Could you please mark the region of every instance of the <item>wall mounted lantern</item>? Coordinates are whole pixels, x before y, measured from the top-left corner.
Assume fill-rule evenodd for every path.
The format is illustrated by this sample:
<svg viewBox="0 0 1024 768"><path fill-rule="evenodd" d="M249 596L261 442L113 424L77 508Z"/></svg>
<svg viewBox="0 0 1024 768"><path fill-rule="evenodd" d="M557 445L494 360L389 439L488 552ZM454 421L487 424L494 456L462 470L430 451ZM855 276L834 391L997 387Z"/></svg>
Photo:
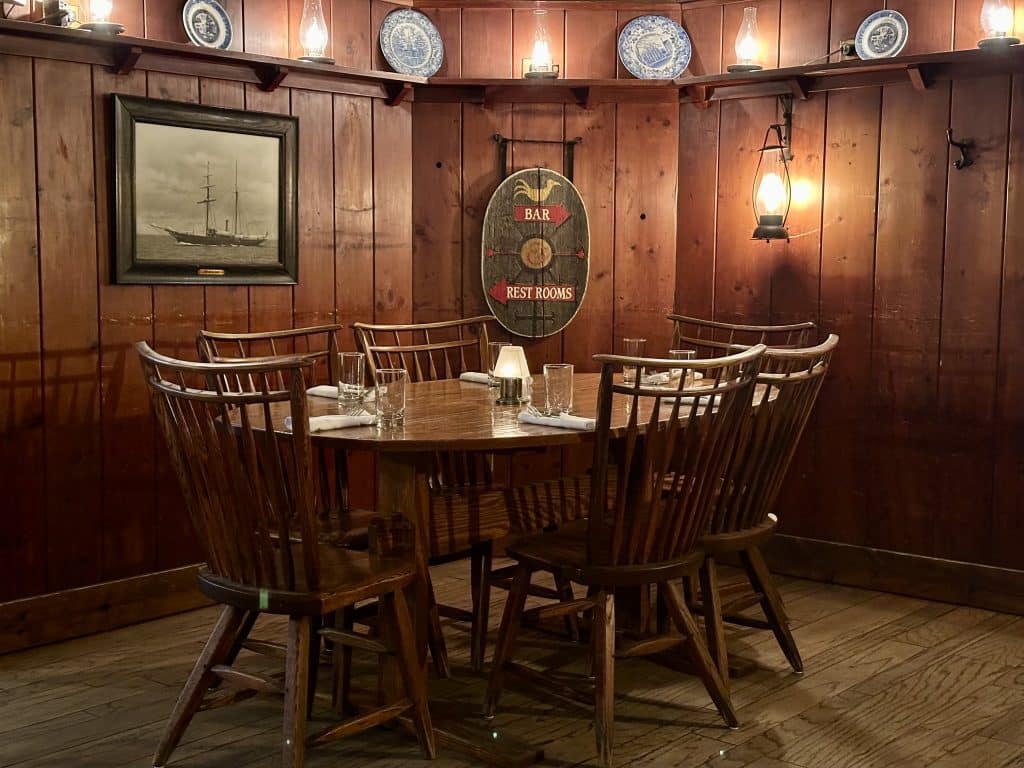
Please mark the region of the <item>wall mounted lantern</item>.
<svg viewBox="0 0 1024 768"><path fill-rule="evenodd" d="M1013 4L1007 0L985 0L982 6L981 15L981 24L987 37L978 42L979 48L990 49L999 49L1019 44L1019 39L1012 36L1014 25L1014 11Z"/></svg>
<svg viewBox="0 0 1024 768"><path fill-rule="evenodd" d="M559 74L559 66L553 63L549 36L546 29L546 10L536 9L534 13L535 29L531 57L523 60L523 77L528 78L557 78Z"/></svg>
<svg viewBox="0 0 1024 768"><path fill-rule="evenodd" d="M119 23L108 21L113 9L113 0L91 0L89 5L90 15L90 21L80 25L80 29L87 30L98 34L117 35L125 32L125 27Z"/></svg>
<svg viewBox="0 0 1024 768"><path fill-rule="evenodd" d="M752 237L759 240L790 240L786 224L792 200L792 187L788 164L791 157L792 103L791 98L782 97L784 122L769 125L759 155L759 159L752 190L752 204L757 224Z"/></svg>
<svg viewBox="0 0 1024 768"><path fill-rule="evenodd" d="M756 13L756 7L745 7L743 19L736 37L735 48L737 63L727 66L728 72L748 72L757 71L763 68L758 62L760 55L760 45Z"/></svg>
<svg viewBox="0 0 1024 768"><path fill-rule="evenodd" d="M335 64L334 59L325 55L326 48L329 41L329 33L322 6L321 0L304 0L303 12L301 17L299 38L305 54L298 60L327 64Z"/></svg>

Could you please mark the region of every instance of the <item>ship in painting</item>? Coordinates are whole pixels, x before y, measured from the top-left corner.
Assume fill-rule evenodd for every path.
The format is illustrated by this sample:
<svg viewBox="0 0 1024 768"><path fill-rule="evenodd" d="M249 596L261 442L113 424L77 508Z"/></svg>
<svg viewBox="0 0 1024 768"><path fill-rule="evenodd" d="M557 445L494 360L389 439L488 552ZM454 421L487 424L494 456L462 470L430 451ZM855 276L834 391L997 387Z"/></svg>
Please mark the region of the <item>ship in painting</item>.
<svg viewBox="0 0 1024 768"><path fill-rule="evenodd" d="M242 234L238 232L239 212L239 195L237 181L237 162L235 170L234 213L233 223L227 219L223 230L218 230L211 222L211 207L217 200L211 195L215 185L211 183L212 173L208 161L205 182L200 188L205 190L204 200L197 201L197 205L205 205L205 227L204 234L180 231L155 224L150 225L155 228L166 232L180 244L212 246L246 246L259 247L265 242L269 234L257 235Z"/></svg>

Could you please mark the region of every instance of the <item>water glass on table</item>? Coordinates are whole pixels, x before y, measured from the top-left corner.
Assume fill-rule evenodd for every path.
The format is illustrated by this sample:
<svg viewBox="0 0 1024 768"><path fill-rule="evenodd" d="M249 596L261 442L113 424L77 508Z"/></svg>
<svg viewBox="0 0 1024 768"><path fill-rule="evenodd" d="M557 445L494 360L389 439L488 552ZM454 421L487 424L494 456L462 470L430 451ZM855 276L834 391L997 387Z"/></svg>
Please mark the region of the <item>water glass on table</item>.
<svg viewBox="0 0 1024 768"><path fill-rule="evenodd" d="M696 359L696 350L692 349L673 349L669 351L669 358L674 360L683 361L687 361ZM691 386L694 378L692 370L687 369L686 374L686 380L684 386ZM677 370L674 374L673 378L678 378L680 372Z"/></svg>
<svg viewBox="0 0 1024 768"><path fill-rule="evenodd" d="M622 343L622 354L629 357L643 357L645 351L646 339L640 338L623 338ZM635 382L637 373L635 366L623 365L623 381L628 382ZM642 370L640 376L644 375Z"/></svg>
<svg viewBox="0 0 1024 768"><path fill-rule="evenodd" d="M377 425L381 427L391 427L396 426L404 422L406 403L406 387L408 376L406 369L377 369L375 376Z"/></svg>
<svg viewBox="0 0 1024 768"><path fill-rule="evenodd" d="M494 375L494 371L502 348L511 344L508 342L499 341L495 342L489 342L487 348L488 359L487 364L487 370L489 378L489 385L492 387L498 386L498 382Z"/></svg>
<svg viewBox="0 0 1024 768"><path fill-rule="evenodd" d="M545 385L546 411L548 415L571 414L573 402L573 376L574 368L572 364L562 363L543 365L543 372Z"/></svg>
<svg viewBox="0 0 1024 768"><path fill-rule="evenodd" d="M361 404L365 393L364 379L365 371L365 354L360 352L343 352L338 355L338 367L339 371L338 394L339 404L348 405Z"/></svg>

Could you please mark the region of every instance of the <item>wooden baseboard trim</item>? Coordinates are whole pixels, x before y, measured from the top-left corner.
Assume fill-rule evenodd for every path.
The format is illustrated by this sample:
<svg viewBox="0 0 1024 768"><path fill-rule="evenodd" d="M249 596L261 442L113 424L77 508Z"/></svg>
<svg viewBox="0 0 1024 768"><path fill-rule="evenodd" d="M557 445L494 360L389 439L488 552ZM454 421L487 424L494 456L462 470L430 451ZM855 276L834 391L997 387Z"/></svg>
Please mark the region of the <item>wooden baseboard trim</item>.
<svg viewBox="0 0 1024 768"><path fill-rule="evenodd" d="M105 631L208 605L209 601L200 593L196 585L197 564L183 567L59 592L45 594L0 604L0 654Z"/></svg>
<svg viewBox="0 0 1024 768"><path fill-rule="evenodd" d="M775 535L761 548L774 573L964 605L1001 612L1024 615L1024 571L948 560L786 535Z"/></svg>

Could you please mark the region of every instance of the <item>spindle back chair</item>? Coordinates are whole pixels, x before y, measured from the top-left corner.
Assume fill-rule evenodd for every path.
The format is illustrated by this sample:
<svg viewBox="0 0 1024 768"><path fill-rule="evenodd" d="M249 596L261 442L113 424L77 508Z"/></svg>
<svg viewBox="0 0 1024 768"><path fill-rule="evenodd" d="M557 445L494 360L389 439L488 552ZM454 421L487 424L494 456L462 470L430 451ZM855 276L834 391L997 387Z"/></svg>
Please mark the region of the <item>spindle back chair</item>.
<svg viewBox="0 0 1024 768"><path fill-rule="evenodd" d="M384 619L395 642L380 652L399 655L407 699L318 733L312 741L319 744L361 730L411 710L424 751L433 757L433 739L421 670L416 662L412 632L402 590L411 583L416 569L411 560L374 556L326 545L318 538L318 511L306 399L306 381L314 361L299 357L227 364L185 362L162 356L141 341L137 346L153 408L207 562L197 576L202 593L225 607L173 710L153 762L163 767L198 710L244 699L254 691L285 694L283 765L292 768L303 765L307 720L312 706L321 626L337 612L369 597L385 599L390 611ZM235 670L236 656L259 613L286 614L289 618L285 684ZM206 693L220 682L243 690L208 699ZM224 380L250 382L246 391L226 390ZM330 638L341 645L352 639L333 630Z"/></svg>
<svg viewBox="0 0 1024 768"><path fill-rule="evenodd" d="M815 330L815 324L811 321L781 325L737 324L692 317L679 314L671 314L667 317L673 324L672 349L694 349L697 357L712 357L731 353L743 348L759 344L765 345L769 348L790 348L807 346Z"/></svg>
<svg viewBox="0 0 1024 768"><path fill-rule="evenodd" d="M614 718L614 656L640 655L685 642L697 672L725 721L734 726L737 721L724 684L676 582L698 571L704 554L698 548L722 485L726 482L737 439L751 405L764 346L758 346L721 357L688 362L606 355L593 357L602 366L587 519L553 532L537 535L508 546L507 554L518 563L503 616L484 705L484 714L494 714L507 670L536 680L538 674L510 661L515 639L524 616L535 618L564 616L590 610L594 662L597 750L605 766L611 764ZM641 642L615 649L615 589L651 585L655 585L680 635ZM533 572L544 571L588 587L588 597L524 610ZM625 383L616 373L623 365L669 372L669 385L644 384L644 376ZM619 423L624 412L627 425L613 430L613 413Z"/></svg>
<svg viewBox="0 0 1024 768"><path fill-rule="evenodd" d="M300 355L314 361L311 370L306 374L308 385L321 384L338 384L338 355L340 351L338 335L343 326L336 324L326 324L320 326L245 333L216 332L205 329L200 330L197 339L200 359L209 362L228 362L248 359L271 358L293 355ZM242 391L250 387L247 382L239 380L228 385L230 389Z"/></svg>
<svg viewBox="0 0 1024 768"><path fill-rule="evenodd" d="M763 392L760 407L751 410L745 420L727 475L729 479L718 495L702 545L706 555L700 574L702 604L710 649L724 677L728 677L728 661L723 621L734 619L773 631L786 657L795 671L803 671L802 660L789 628L782 600L760 551L761 544L775 532L777 518L772 514L788 470L812 411L839 340L833 333L824 342L812 347L787 349L771 348L764 356L757 384ZM723 590L718 582L717 559L725 553L738 553L753 593L744 592L723 602ZM739 616L740 611L759 603L766 617L766 622Z"/></svg>
<svg viewBox="0 0 1024 768"><path fill-rule="evenodd" d="M405 368L412 382L457 378L463 372L486 372L487 361L488 333L487 324L496 320L493 316L478 316L456 320L414 324L378 324L356 323L352 325L358 347L366 352L371 378L379 368Z"/></svg>

